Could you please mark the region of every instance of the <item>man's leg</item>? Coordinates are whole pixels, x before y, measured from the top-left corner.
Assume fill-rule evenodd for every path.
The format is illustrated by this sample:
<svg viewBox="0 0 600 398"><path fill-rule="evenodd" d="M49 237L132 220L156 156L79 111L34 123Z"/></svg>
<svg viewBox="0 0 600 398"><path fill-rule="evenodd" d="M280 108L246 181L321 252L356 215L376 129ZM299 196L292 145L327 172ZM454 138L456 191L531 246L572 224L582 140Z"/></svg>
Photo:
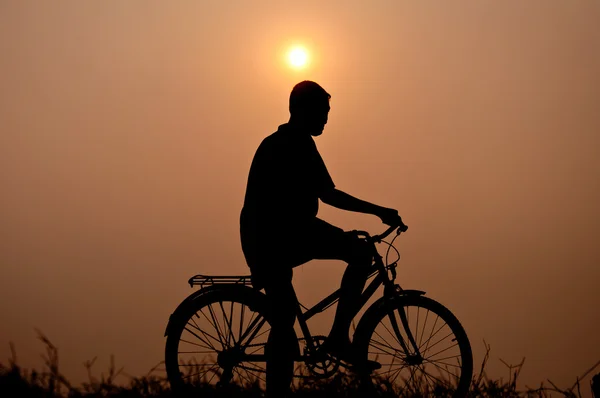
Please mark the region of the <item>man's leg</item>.
<svg viewBox="0 0 600 398"><path fill-rule="evenodd" d="M271 329L265 351L267 359L266 370L266 388L267 398L284 398L289 393L294 371L294 360L298 353L298 343L294 328L296 313L297 299L292 286L291 277L271 278L265 283L265 291L268 299L271 313Z"/></svg>
<svg viewBox="0 0 600 398"><path fill-rule="evenodd" d="M371 269L372 261L372 247L366 242L356 238L350 237L341 249L343 251L340 257L349 263L342 278L340 289L341 293L337 308L335 317L330 336L344 344L349 343L349 338L348 334L353 319L360 309L361 295L364 288Z"/></svg>
<svg viewBox="0 0 600 398"><path fill-rule="evenodd" d="M349 338L348 334L352 320L359 310L360 297L371 269L374 248L372 244L360 239L354 234L347 232L320 219L316 219L312 233L311 249L312 259L337 259L345 261L348 265L342 279L340 290L341 294L338 304L334 321L330 334L330 341L335 341L343 346L349 344Z"/></svg>

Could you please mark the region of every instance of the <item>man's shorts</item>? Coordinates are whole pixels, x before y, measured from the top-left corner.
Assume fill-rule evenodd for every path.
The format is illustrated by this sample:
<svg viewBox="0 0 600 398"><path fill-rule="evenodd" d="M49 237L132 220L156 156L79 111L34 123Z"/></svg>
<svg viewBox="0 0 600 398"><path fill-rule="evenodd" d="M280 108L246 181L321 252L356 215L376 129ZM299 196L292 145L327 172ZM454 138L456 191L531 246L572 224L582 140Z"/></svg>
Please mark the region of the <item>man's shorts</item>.
<svg viewBox="0 0 600 398"><path fill-rule="evenodd" d="M314 259L339 259L349 263L355 261L368 261L369 249L366 242L349 233L318 218L314 218L300 228L292 228L286 231L273 231L271 235L256 233L241 228L242 247L247 263L250 267L254 286L260 289L266 283L291 281L293 268Z"/></svg>

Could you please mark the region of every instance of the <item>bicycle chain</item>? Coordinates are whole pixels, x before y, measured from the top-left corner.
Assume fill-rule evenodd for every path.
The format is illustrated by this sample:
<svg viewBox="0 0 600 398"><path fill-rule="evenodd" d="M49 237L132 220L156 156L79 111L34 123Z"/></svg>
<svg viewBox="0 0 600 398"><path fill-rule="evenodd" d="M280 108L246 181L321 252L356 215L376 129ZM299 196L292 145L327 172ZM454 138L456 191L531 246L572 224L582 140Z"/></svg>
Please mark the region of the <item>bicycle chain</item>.
<svg viewBox="0 0 600 398"><path fill-rule="evenodd" d="M243 346L244 348L249 347L253 347L264 346L267 344L265 343L258 343L256 344L248 344ZM320 338L324 340L328 339L327 338L327 336L323 335L316 335L312 336L313 341L314 340ZM307 339L303 337L301 337L297 339L299 343L300 342L304 342L305 345Z"/></svg>

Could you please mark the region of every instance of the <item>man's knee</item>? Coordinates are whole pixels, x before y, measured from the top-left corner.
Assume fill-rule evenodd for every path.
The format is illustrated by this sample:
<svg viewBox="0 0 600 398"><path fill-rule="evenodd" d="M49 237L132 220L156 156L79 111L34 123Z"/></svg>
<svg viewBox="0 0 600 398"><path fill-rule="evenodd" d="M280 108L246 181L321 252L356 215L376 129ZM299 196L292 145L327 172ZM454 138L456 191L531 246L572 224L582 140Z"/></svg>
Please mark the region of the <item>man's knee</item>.
<svg viewBox="0 0 600 398"><path fill-rule="evenodd" d="M286 279L272 280L265 285L265 291L267 296L269 308L272 314L270 322L272 327L284 329L293 329L294 324L295 322L298 303L291 281Z"/></svg>
<svg viewBox="0 0 600 398"><path fill-rule="evenodd" d="M373 257L373 244L360 239L357 239L353 241L348 260L349 266L355 267L359 267L362 269L368 269L372 265Z"/></svg>

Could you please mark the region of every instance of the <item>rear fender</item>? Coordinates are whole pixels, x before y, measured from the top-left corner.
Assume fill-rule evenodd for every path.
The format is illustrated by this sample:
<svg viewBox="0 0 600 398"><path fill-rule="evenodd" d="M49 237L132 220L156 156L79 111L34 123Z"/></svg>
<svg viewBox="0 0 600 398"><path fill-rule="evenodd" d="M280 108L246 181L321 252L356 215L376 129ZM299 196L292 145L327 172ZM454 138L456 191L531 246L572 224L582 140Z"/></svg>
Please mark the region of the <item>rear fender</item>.
<svg viewBox="0 0 600 398"><path fill-rule="evenodd" d="M200 289L194 292L184 299L170 316L165 331L164 336L168 336L172 323L172 319L176 318L179 314L185 312L189 306L193 304L197 300L211 294L235 290L246 292L246 293L264 296L264 294L257 290L251 287L243 285L226 285L222 284L220 285L215 285Z"/></svg>

